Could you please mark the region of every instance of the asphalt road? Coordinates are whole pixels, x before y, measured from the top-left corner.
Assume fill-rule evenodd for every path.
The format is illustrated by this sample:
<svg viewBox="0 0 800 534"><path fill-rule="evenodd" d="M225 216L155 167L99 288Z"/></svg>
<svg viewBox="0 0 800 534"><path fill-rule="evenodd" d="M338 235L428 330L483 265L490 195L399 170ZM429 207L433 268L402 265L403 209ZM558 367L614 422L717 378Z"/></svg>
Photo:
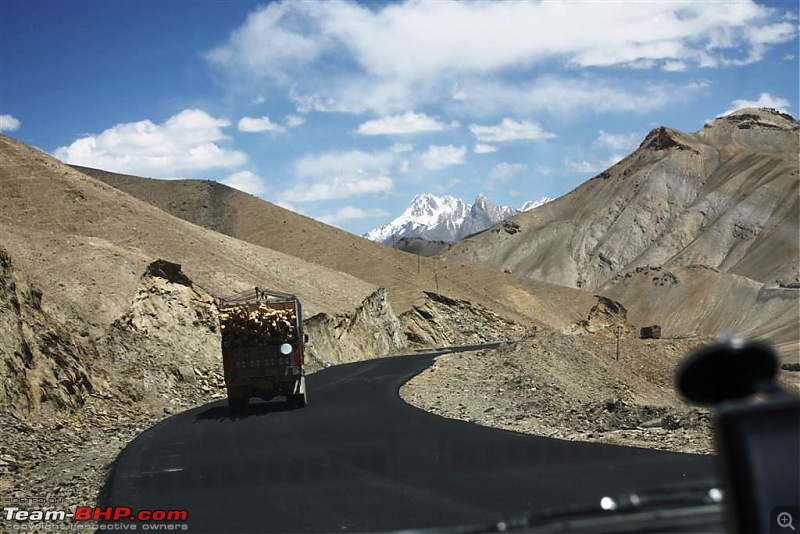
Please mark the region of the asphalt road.
<svg viewBox="0 0 800 534"><path fill-rule="evenodd" d="M399 386L432 363L435 354L420 354L331 367L307 377L309 407L290 411L280 401L252 402L247 418L230 419L225 401L214 402L171 417L138 436L122 453L100 499L101 506L125 506L135 510L188 510L189 532L367 532L488 523L526 511L596 500L606 494L713 477L713 462L708 457L535 437L478 426L429 414L404 403L397 394Z"/></svg>

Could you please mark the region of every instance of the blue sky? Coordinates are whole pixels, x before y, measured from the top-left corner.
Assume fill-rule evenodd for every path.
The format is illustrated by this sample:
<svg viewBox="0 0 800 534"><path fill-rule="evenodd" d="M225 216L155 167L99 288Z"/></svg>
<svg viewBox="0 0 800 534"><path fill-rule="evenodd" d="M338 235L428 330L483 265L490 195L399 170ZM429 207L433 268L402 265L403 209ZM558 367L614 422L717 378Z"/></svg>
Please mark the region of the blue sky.
<svg viewBox="0 0 800 534"><path fill-rule="evenodd" d="M728 110L751 105L775 107L798 116L798 2L455 2L446 0L393 2L106 1L6 0L0 3L0 131L46 151L67 162L158 178L206 178L220 181L360 235L398 215L416 193L449 194L470 200L482 192L496 203L518 207L525 201L562 195L633 150L652 127L664 125L692 132Z"/></svg>

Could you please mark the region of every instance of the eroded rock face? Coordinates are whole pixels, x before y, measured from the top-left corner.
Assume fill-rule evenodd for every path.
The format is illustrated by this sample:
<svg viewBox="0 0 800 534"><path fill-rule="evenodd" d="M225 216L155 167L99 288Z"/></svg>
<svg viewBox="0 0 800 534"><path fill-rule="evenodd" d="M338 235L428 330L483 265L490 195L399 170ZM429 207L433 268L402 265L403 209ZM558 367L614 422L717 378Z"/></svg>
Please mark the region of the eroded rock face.
<svg viewBox="0 0 800 534"><path fill-rule="evenodd" d="M621 338L635 335L636 329L628 320L626 308L619 302L604 296L596 295L597 303L591 309L587 317L564 330L564 334L593 334L607 338L616 336L618 327Z"/></svg>
<svg viewBox="0 0 800 534"><path fill-rule="evenodd" d="M386 297L386 289L380 288L366 299L352 314L331 315L324 313L318 314L304 321L305 332L309 335L308 355L319 365L326 365L364 360L368 358L399 353L407 346L401 323L394 314Z"/></svg>
<svg viewBox="0 0 800 534"><path fill-rule="evenodd" d="M139 286L128 311L110 326L104 345L116 373L108 375L108 381L115 382L131 398L141 400L148 398L169 404L179 400L200 402L223 394L220 335L218 313L214 298L191 281L180 269L180 265L162 260L156 260L150 264L141 278Z"/></svg>
<svg viewBox="0 0 800 534"><path fill-rule="evenodd" d="M34 412L43 414L55 411L73 411L79 409L93 390L93 383L85 365L97 356L89 344L70 334L66 328L41 309L42 292L31 285L23 275L15 271L11 259L5 250L0 247L0 354L3 364L0 368L0 409L23 416Z"/></svg>
<svg viewBox="0 0 800 534"><path fill-rule="evenodd" d="M505 319L480 305L464 300L451 299L443 295L431 292L425 292L427 298L422 306L415 306L412 310L400 316L410 344L419 347L426 346L430 347L500 341L517 339L526 331L523 326Z"/></svg>
<svg viewBox="0 0 800 534"><path fill-rule="evenodd" d="M651 131L640 146L640 148L648 148L657 151L667 150L673 148L679 150L690 150L690 148L677 140L677 136L675 132L667 128L662 126Z"/></svg>

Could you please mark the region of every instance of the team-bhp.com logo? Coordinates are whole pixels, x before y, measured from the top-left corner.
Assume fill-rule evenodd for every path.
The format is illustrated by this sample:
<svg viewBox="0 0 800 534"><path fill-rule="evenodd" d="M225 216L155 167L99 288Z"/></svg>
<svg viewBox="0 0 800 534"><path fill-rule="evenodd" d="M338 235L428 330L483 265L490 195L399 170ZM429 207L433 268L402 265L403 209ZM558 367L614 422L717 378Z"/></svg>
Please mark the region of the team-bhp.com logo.
<svg viewBox="0 0 800 534"><path fill-rule="evenodd" d="M121 506L113 507L87 507L83 506L76 508L74 512L70 512L63 510L24 510L17 507L3 507L4 519L12 521L62 521L66 520L83 521L110 521L117 522L121 521L161 523L173 522L185 522L188 518L188 512L184 510L142 510L135 512L130 508ZM158 525L142 525L142 530L159 530ZM179 526L185 531L188 527L184 524Z"/></svg>

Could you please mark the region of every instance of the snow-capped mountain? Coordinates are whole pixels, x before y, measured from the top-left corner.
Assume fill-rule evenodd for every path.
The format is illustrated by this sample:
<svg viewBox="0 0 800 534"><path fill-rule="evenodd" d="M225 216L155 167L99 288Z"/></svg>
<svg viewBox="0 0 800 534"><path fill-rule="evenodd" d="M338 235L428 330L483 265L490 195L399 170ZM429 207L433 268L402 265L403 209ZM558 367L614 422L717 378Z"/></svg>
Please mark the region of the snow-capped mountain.
<svg viewBox="0 0 800 534"><path fill-rule="evenodd" d="M551 200L547 196L538 201L527 201L520 210L510 207L493 205L484 195L478 195L473 204L469 204L458 198L450 196L438 196L430 194L420 194L415 196L402 214L389 223L364 234L367 239L391 245L403 237L419 237L430 240L453 242L474 233L484 230L513 215L531 209Z"/></svg>
<svg viewBox="0 0 800 534"><path fill-rule="evenodd" d="M518 213L517 209L505 206L497 206L493 204L483 195L478 195L468 214L464 219L456 235L454 240L459 240L469 235L486 229Z"/></svg>
<svg viewBox="0 0 800 534"><path fill-rule="evenodd" d="M470 210L471 206L460 199L450 196L439 197L431 194L417 194L401 215L389 223L369 232L364 235L367 239L391 245L403 237L420 237L430 240L454 241L459 229Z"/></svg>

